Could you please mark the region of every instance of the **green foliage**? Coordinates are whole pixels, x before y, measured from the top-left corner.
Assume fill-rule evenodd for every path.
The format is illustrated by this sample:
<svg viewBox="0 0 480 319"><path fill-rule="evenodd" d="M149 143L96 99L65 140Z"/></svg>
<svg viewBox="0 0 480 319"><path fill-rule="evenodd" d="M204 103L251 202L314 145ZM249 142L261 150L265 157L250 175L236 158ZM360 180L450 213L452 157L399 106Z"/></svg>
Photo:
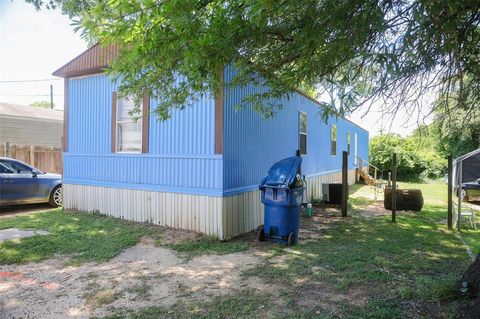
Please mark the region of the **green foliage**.
<svg viewBox="0 0 480 319"><path fill-rule="evenodd" d="M240 85L253 81L269 88L246 96L242 104L252 103L253 109L270 117L281 108L281 98L289 97L293 89L298 87L311 88L321 86L331 93L331 101L323 103L325 114L348 113L360 105L378 98L384 98L384 110L395 111L399 106L412 113L426 91L435 90L445 109L459 108L469 110L475 108L480 95L479 30L479 4L477 0L413 1L368 1L328 0L317 1L211 0L168 0L159 2L152 0L119 1L85 0L25 0L38 7L60 7L74 22L87 38L104 44L119 44L122 49L119 57L108 71L112 77L122 79L121 92L141 97L145 91L163 99L155 110L160 119L169 118L172 109L185 107L202 92L217 93L220 89L220 69L230 63L238 72L229 84ZM453 91L458 91L458 99L449 99Z"/></svg>
<svg viewBox="0 0 480 319"><path fill-rule="evenodd" d="M441 110L437 110L434 123L431 126L432 135L435 140L435 148L444 154L452 154L453 158L463 155L480 147L480 108L477 106L474 110L468 111L457 110L456 112L446 113Z"/></svg>
<svg viewBox="0 0 480 319"><path fill-rule="evenodd" d="M427 179L437 179L443 176L446 172L447 161L445 155L436 148L437 142L434 135L425 127L421 127L409 136L404 138L396 134L381 134L370 139L370 162L381 170L385 179L391 169L392 161L392 153L397 152L397 178L400 180L415 181Z"/></svg>
<svg viewBox="0 0 480 319"><path fill-rule="evenodd" d="M52 106L50 102L48 101L37 101L33 103L29 105L33 107L44 108L48 108L46 109L52 108ZM54 108L54 105L53 106Z"/></svg>

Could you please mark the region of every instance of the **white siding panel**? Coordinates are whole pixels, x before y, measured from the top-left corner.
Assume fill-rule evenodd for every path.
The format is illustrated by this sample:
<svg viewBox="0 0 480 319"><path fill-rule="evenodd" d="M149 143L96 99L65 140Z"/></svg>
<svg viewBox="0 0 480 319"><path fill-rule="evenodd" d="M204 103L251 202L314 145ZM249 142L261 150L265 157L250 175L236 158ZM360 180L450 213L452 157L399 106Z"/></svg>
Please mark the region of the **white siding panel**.
<svg viewBox="0 0 480 319"><path fill-rule="evenodd" d="M259 190L253 191L231 196L224 197L223 206L223 226L225 230L224 238L231 238L254 229L263 224L263 204L261 203Z"/></svg>
<svg viewBox="0 0 480 319"><path fill-rule="evenodd" d="M10 144L46 146L53 147L61 147L61 141L63 134L63 121L58 121L46 119L34 119L22 117L4 116L0 113L0 143L10 142Z"/></svg>
<svg viewBox="0 0 480 319"><path fill-rule="evenodd" d="M118 218L142 222L150 222L159 225L191 230L216 236L222 239L227 239L255 229L264 223L264 209L260 197L260 191L256 190L235 195L222 197L149 191L69 184L64 184L64 205L66 209L92 212L97 211ZM341 172L328 173L307 179L307 194L312 198L317 198L321 196L323 183L341 182ZM355 170L349 170L349 184L353 184L355 180Z"/></svg>
<svg viewBox="0 0 480 319"><path fill-rule="evenodd" d="M313 177L307 179L307 192L308 200L310 201L313 199L321 198L323 196L322 191L322 184L329 183L342 183L342 174L341 170L336 172L328 173ZM348 170L348 181L349 185L355 184L355 170Z"/></svg>
<svg viewBox="0 0 480 319"><path fill-rule="evenodd" d="M222 197L146 191L70 184L64 184L64 208L68 210L75 210L91 212L98 212L118 218L141 222L150 222L164 226L191 230L223 238L222 226L216 223L221 223Z"/></svg>

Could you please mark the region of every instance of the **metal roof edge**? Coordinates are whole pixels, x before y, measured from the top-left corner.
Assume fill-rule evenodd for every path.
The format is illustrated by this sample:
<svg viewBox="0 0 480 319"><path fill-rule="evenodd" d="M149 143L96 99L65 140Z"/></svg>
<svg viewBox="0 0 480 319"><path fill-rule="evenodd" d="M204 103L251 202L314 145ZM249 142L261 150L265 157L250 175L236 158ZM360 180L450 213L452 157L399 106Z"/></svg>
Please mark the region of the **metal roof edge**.
<svg viewBox="0 0 480 319"><path fill-rule="evenodd" d="M61 70L63 69L74 62L79 58L92 50L99 45L99 42L93 45L93 46L82 52L76 56L59 68L52 73L52 75L60 77L64 77L65 73L62 73Z"/></svg>
<svg viewBox="0 0 480 319"><path fill-rule="evenodd" d="M317 106L321 106L319 101L316 99L310 96L305 92L300 89L297 88L293 90L297 93L298 93L303 96L315 103L319 105ZM338 115L336 116L350 123L364 131L368 133L369 133L369 131L358 124L347 118L343 116Z"/></svg>
<svg viewBox="0 0 480 319"><path fill-rule="evenodd" d="M460 156L454 160L454 163L456 163L460 162L464 160L480 153L480 148L477 149L472 151L468 153L461 156Z"/></svg>

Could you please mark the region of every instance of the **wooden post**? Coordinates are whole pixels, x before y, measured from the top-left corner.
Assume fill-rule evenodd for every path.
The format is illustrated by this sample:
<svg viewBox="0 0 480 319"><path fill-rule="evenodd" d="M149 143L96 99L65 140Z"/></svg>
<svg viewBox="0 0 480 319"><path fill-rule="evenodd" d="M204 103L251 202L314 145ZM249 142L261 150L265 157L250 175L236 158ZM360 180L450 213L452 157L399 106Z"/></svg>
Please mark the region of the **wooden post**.
<svg viewBox="0 0 480 319"><path fill-rule="evenodd" d="M358 161L358 180L359 182L362 176L362 161L357 159Z"/></svg>
<svg viewBox="0 0 480 319"><path fill-rule="evenodd" d="M448 158L448 229L452 230L453 220L453 212L452 193L452 180L453 182L452 175L452 155L449 155Z"/></svg>
<svg viewBox="0 0 480 319"><path fill-rule="evenodd" d="M33 166L35 166L35 149L33 145L30 145L29 150L29 159L30 163L29 164Z"/></svg>
<svg viewBox="0 0 480 319"><path fill-rule="evenodd" d="M396 221L396 178L397 162L397 158L396 153L393 153L392 164L391 171L392 169L392 222L395 223Z"/></svg>
<svg viewBox="0 0 480 319"><path fill-rule="evenodd" d="M345 151L343 151L342 155L342 200L341 205L342 217L347 217L348 191L348 153Z"/></svg>

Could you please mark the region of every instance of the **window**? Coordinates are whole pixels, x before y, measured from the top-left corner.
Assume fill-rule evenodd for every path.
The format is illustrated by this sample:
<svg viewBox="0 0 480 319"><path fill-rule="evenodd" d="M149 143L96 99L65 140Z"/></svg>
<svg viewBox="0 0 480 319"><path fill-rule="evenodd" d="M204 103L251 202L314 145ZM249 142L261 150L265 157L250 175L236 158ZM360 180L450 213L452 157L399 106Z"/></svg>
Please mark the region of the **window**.
<svg viewBox="0 0 480 319"><path fill-rule="evenodd" d="M351 135L349 130L347 133L347 154L350 155L351 143Z"/></svg>
<svg viewBox="0 0 480 319"><path fill-rule="evenodd" d="M357 133L354 133L354 164L357 165L357 161L358 161L357 157L358 155L357 150L358 152L357 147Z"/></svg>
<svg viewBox="0 0 480 319"><path fill-rule="evenodd" d="M142 152L142 118L140 118L135 121L137 114L132 115L132 111L136 108L133 99L129 97L125 97L117 96L115 105L116 113L116 147L115 152L121 152L138 153ZM140 109L143 110L143 105L139 105Z"/></svg>
<svg viewBox="0 0 480 319"><path fill-rule="evenodd" d="M0 163L0 174L14 174L15 172L10 166L6 165L6 163L2 161Z"/></svg>
<svg viewBox="0 0 480 319"><path fill-rule="evenodd" d="M337 140L337 129L335 124L332 124L331 127L331 150L330 154L332 155L336 155L336 151L337 145L336 146Z"/></svg>
<svg viewBox="0 0 480 319"><path fill-rule="evenodd" d="M302 155L306 155L307 153L307 114L304 112L299 112L299 146L300 154Z"/></svg>
<svg viewBox="0 0 480 319"><path fill-rule="evenodd" d="M15 161L11 161L3 160L4 161L0 161L1 169L1 173L10 173L27 174L31 174L35 171L33 169L23 164L19 163Z"/></svg>

